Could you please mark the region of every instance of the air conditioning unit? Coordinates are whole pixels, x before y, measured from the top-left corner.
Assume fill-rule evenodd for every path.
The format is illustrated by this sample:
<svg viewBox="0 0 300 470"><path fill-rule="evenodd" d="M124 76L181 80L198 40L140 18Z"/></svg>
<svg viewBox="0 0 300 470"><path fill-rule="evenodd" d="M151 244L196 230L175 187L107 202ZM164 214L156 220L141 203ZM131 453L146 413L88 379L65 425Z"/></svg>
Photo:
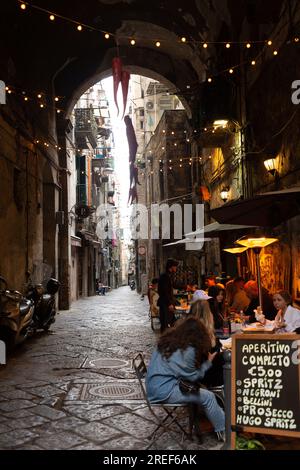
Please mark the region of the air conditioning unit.
<svg viewBox="0 0 300 470"><path fill-rule="evenodd" d="M148 101L146 104L146 109L148 110L152 110L154 108L154 104L153 101Z"/></svg>

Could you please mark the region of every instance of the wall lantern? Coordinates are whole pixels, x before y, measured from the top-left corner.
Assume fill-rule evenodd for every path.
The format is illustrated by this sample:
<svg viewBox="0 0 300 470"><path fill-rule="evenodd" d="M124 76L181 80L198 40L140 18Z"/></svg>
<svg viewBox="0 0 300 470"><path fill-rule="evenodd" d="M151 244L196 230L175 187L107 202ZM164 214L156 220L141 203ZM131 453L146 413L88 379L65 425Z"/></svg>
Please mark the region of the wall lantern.
<svg viewBox="0 0 300 470"><path fill-rule="evenodd" d="M261 275L260 268L259 255L262 248L274 243L278 241L276 238L258 237L245 236L235 242L236 243L250 249L253 249L256 259L257 281L259 297L259 304L263 309L262 296Z"/></svg>
<svg viewBox="0 0 300 470"><path fill-rule="evenodd" d="M270 158L265 160L264 161L264 165L268 172L274 176L275 176L277 172L276 165L276 158Z"/></svg>
<svg viewBox="0 0 300 470"><path fill-rule="evenodd" d="M220 194L221 198L224 202L225 203L228 199L229 193L229 189L228 187L224 187L221 191Z"/></svg>

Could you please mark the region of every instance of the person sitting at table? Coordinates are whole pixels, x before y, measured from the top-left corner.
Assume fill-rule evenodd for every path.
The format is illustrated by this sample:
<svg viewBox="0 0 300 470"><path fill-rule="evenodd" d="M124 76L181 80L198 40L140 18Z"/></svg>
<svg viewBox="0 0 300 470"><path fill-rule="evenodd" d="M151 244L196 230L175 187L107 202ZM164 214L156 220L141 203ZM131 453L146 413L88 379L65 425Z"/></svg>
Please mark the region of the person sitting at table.
<svg viewBox="0 0 300 470"><path fill-rule="evenodd" d="M221 329L223 326L223 321L226 316L225 293L225 289L219 284L209 287L208 294L212 298L208 300L210 308L212 313L214 321L214 329Z"/></svg>
<svg viewBox="0 0 300 470"><path fill-rule="evenodd" d="M250 303L250 298L248 297L244 288L245 282L243 278L241 277L237 277L233 280L234 288L234 292L232 300L230 307L235 312L240 313L241 310L244 311L247 309Z"/></svg>
<svg viewBox="0 0 300 470"><path fill-rule="evenodd" d="M206 373L204 379L201 381L210 388L222 386L224 382L223 377L223 370L224 360L221 351L222 346L219 340L215 335L215 329L214 318L207 300L203 300L199 299L192 303L189 313L189 316L192 316L200 320L205 327L209 335L211 343L211 347L210 352L212 353L217 352L217 354L213 361L212 368Z"/></svg>
<svg viewBox="0 0 300 470"><path fill-rule="evenodd" d="M249 280L244 286L246 293L250 300L250 302L247 308L244 312L243 319L251 323L256 321L254 309L255 311L259 305L259 298L258 287L257 282L253 280ZM262 301L263 305L261 306L266 319L270 320L274 320L277 313L277 311L273 304L272 298L269 294L268 290L262 287Z"/></svg>
<svg viewBox="0 0 300 470"><path fill-rule="evenodd" d="M185 394L181 391L179 381L182 379L192 382L202 381L203 377L212 366L212 361L217 353L210 354L211 344L211 340L208 332L202 322L193 316L190 316L185 319L179 320L175 326L164 333L160 338L156 349L152 355L148 369L146 379L146 383L147 395L150 402L155 403L194 403L202 406L207 417L212 424L219 440L224 441L225 429L225 417L224 412L218 404L214 393L204 388L200 388L196 393Z"/></svg>
<svg viewBox="0 0 300 470"><path fill-rule="evenodd" d="M260 323L264 324L268 323L272 323L279 333L284 332L293 332L300 329L300 310L292 306L292 298L290 294L286 291L279 291L273 295L273 304L277 311L277 314L275 318L274 322L268 321L264 314L257 314L256 318Z"/></svg>

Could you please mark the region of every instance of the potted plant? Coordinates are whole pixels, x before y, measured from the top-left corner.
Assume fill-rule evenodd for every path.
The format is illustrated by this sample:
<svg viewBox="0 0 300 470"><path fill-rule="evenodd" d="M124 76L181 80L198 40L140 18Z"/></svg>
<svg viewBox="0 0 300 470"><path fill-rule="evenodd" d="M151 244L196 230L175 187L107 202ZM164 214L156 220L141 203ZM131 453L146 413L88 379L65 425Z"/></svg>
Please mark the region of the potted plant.
<svg viewBox="0 0 300 470"><path fill-rule="evenodd" d="M237 436L236 439L236 450L265 450L265 448L263 444L258 440L252 438L248 438L244 436Z"/></svg>

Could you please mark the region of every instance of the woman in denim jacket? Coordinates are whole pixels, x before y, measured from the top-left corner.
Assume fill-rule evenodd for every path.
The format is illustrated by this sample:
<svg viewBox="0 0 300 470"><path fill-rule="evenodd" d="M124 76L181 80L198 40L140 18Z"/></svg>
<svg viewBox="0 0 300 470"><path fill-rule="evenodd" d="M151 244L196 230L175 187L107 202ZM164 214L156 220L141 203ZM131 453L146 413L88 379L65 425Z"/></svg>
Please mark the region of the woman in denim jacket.
<svg viewBox="0 0 300 470"><path fill-rule="evenodd" d="M224 412L218 404L215 397L214 393L206 389L200 388L198 392L194 394L184 394L180 391L179 382L181 378L192 382L196 382L201 380L212 365L212 361L216 354L209 352L212 346L209 335L204 325L197 318L189 317L178 322L175 327L167 331L160 337L157 348L152 355L148 369L146 381L147 394L150 402L155 403L194 403L202 406L208 418L212 424L220 440L224 440L225 420Z"/></svg>

